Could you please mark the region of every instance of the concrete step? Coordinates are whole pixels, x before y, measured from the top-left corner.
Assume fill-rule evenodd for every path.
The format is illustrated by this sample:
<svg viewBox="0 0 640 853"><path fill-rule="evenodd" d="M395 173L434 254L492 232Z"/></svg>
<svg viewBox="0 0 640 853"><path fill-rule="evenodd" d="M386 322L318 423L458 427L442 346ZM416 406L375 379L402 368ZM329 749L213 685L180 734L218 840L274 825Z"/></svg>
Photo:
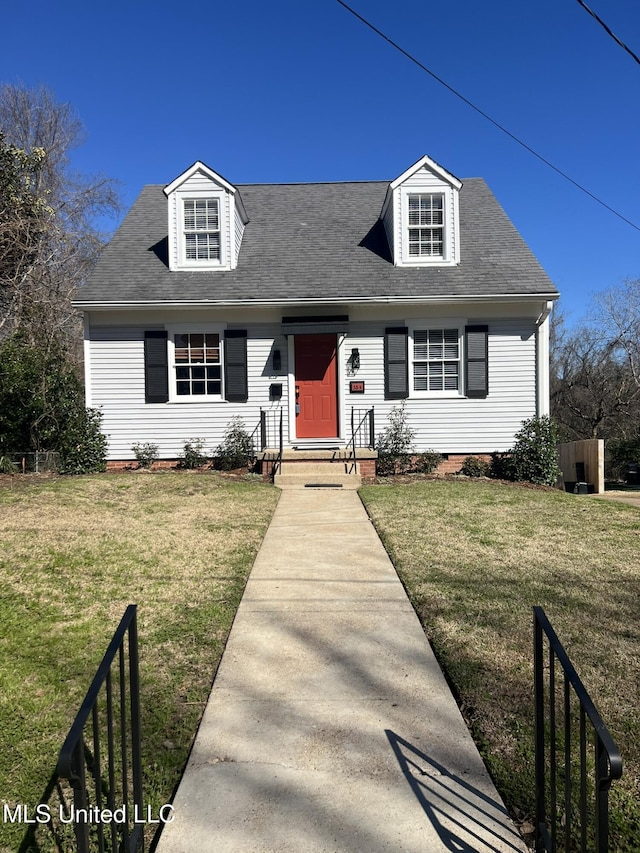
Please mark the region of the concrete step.
<svg viewBox="0 0 640 853"><path fill-rule="evenodd" d="M283 460L281 470L276 475L274 480L275 486L300 488L311 487L333 487L351 489L357 489L362 484L358 471L350 472L351 466L342 461L319 460L294 462Z"/></svg>

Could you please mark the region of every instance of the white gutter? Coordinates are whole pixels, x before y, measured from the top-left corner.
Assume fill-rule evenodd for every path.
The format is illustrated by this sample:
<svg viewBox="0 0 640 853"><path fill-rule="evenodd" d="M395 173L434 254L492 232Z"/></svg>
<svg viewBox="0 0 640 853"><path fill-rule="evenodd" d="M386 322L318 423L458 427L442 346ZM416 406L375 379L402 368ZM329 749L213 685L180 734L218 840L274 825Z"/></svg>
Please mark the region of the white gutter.
<svg viewBox="0 0 640 853"><path fill-rule="evenodd" d="M542 293L533 295L499 294L480 296L440 296L402 297L396 296L337 298L313 298L289 300L285 299L259 300L205 300L174 302L158 300L123 302L105 302L76 300L72 302L73 307L83 310L111 310L126 309L171 308L261 307L365 304L433 304L495 302L539 302L541 298L548 300L545 305L552 306L552 299L557 299L559 295ZM544 322L544 310L537 321Z"/></svg>

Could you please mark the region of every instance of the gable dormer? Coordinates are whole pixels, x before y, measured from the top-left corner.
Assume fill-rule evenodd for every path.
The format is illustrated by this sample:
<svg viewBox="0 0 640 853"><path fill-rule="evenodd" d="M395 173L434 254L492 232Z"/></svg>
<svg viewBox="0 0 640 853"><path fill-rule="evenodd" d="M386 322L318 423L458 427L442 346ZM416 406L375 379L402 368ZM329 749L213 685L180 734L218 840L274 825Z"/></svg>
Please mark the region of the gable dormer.
<svg viewBox="0 0 640 853"><path fill-rule="evenodd" d="M248 219L238 191L234 186L198 160L164 189L168 202L169 267L171 271L184 270L227 271L236 268L244 229Z"/></svg>
<svg viewBox="0 0 640 853"><path fill-rule="evenodd" d="M383 221L394 265L399 267L454 266L460 262L459 193L462 183L429 157L424 156L389 185L380 217Z"/></svg>

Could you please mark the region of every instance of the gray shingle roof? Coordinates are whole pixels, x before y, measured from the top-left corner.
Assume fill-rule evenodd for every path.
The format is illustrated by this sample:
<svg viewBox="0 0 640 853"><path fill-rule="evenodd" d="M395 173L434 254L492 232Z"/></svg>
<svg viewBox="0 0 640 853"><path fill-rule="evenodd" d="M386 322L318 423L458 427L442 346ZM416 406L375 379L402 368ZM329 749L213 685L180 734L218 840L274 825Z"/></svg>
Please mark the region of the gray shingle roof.
<svg viewBox="0 0 640 853"><path fill-rule="evenodd" d="M243 239L237 270L228 271L169 272L167 259L167 200L160 185L146 186L104 252L87 284L78 295L77 303L204 302L294 302L298 300L347 300L402 298L488 297L506 295L556 296L558 292L482 179L467 179L460 192L461 263L457 267L394 268L382 224L378 219L388 185L384 182L263 185L237 185L249 217Z"/></svg>

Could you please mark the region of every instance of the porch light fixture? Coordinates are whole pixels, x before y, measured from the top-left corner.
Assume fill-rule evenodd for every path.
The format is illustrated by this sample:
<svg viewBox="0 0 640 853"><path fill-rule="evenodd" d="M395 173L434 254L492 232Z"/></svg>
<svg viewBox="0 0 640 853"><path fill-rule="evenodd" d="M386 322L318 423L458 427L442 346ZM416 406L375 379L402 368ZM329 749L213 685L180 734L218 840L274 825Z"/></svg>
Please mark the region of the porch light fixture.
<svg viewBox="0 0 640 853"><path fill-rule="evenodd" d="M359 349L354 347L351 351L351 356L350 361L352 370L355 371L360 368L360 356Z"/></svg>
<svg viewBox="0 0 640 853"><path fill-rule="evenodd" d="M273 352L272 361L273 367L273 371L277 373L281 370L281 353L280 349L274 349Z"/></svg>

